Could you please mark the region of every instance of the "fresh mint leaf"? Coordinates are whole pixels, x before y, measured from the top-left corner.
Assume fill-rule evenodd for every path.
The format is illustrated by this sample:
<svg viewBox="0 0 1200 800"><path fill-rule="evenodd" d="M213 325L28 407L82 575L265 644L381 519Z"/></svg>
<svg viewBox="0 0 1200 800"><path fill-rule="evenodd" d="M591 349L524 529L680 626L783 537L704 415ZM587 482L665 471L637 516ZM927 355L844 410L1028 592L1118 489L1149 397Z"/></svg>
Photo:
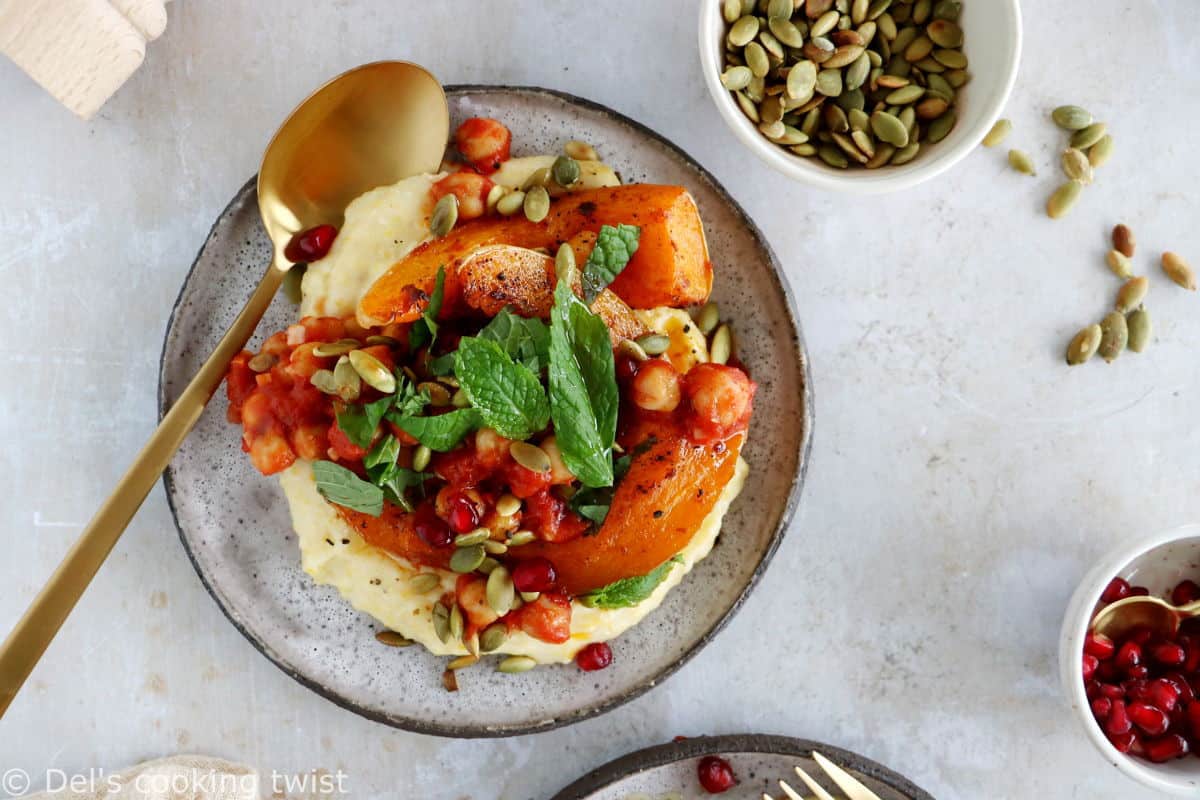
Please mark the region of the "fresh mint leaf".
<svg viewBox="0 0 1200 800"><path fill-rule="evenodd" d="M637 226L621 224L615 227L603 225L598 233L595 245L589 256L582 275L582 291L585 302L590 306L602 290L608 286L619 275L638 248L641 229Z"/></svg>
<svg viewBox="0 0 1200 800"><path fill-rule="evenodd" d="M576 492L568 503L569 507L578 514L593 523L592 532L604 523L609 512L615 491L615 487L588 488L585 487ZM628 471L632 460L631 454L625 454L613 461L613 471L615 481L620 481Z"/></svg>
<svg viewBox="0 0 1200 800"><path fill-rule="evenodd" d="M337 414L337 425L351 442L361 448L369 447L379 423L391 407L395 399L395 395L387 395L371 403L348 406Z"/></svg>
<svg viewBox="0 0 1200 800"><path fill-rule="evenodd" d="M512 313L506 306L476 336L497 342L511 358L525 366L536 375L548 364L549 329L542 320L535 318L525 318Z"/></svg>
<svg viewBox="0 0 1200 800"><path fill-rule="evenodd" d="M435 357L429 361L429 369L432 374L436 376L441 376L452 375L454 372L454 352Z"/></svg>
<svg viewBox="0 0 1200 800"><path fill-rule="evenodd" d="M381 474L396 463L400 448L400 444L394 435L388 434L380 439L378 443L364 456L363 461L364 468L375 483L380 483L375 476Z"/></svg>
<svg viewBox="0 0 1200 800"><path fill-rule="evenodd" d="M315 461L312 466L313 474L318 492L329 501L350 509L378 517L383 511L384 492L381 488L363 480L350 470L330 461Z"/></svg>
<svg viewBox="0 0 1200 800"><path fill-rule="evenodd" d="M413 511L414 507L406 494L406 489L414 487L421 488L423 493L423 483L433 475L398 466L394 463L387 468L376 482L382 488L387 499L409 512Z"/></svg>
<svg viewBox="0 0 1200 800"><path fill-rule="evenodd" d="M566 280L560 280L555 290L555 302L551 312L549 366L550 407L559 449L567 466L585 486L596 488L611 486L614 479L611 450L615 435L619 399L610 337L606 324L575 296Z"/></svg>
<svg viewBox="0 0 1200 800"><path fill-rule="evenodd" d="M682 563L680 556L675 556L646 575L618 580L580 598L583 603L589 607L607 609L623 608L635 606L646 600L665 579L676 563Z"/></svg>
<svg viewBox="0 0 1200 800"><path fill-rule="evenodd" d="M427 344L432 344L436 339L438 328L437 317L440 313L444 298L445 266L440 266L437 273L434 291L430 297L429 303L422 315L412 326L409 333L409 348L414 351Z"/></svg>
<svg viewBox="0 0 1200 800"><path fill-rule="evenodd" d="M537 375L524 366L515 362L496 341L474 337L464 337L460 341L455 360L455 373L460 385L485 424L509 439L523 440L546 427L550 416L550 403Z"/></svg>
<svg viewBox="0 0 1200 800"><path fill-rule="evenodd" d="M452 449L471 431L479 427L481 423L480 413L475 408L465 408L434 416L389 416L389 420L421 443L438 452L446 452Z"/></svg>
<svg viewBox="0 0 1200 800"><path fill-rule="evenodd" d="M420 414L423 408L430 403L430 396L427 390L418 390L412 382L400 371L396 372L397 389L391 414L397 414L403 416L414 416Z"/></svg>

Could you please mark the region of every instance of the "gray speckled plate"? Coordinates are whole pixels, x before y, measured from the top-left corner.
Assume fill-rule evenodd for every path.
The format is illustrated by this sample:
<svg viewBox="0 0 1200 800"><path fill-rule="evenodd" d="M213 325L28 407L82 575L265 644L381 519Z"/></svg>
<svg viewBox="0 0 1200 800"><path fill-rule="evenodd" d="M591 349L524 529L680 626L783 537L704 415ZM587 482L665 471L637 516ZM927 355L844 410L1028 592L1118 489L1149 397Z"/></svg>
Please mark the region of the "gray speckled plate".
<svg viewBox="0 0 1200 800"><path fill-rule="evenodd" d="M733 735L691 738L648 748L622 757L596 769L560 792L551 800L661 800L665 798L710 797L699 784L697 774L698 760L707 755L719 755L729 761L739 782L735 787L718 796L723 800L759 800L765 792L776 798L786 797L777 784L781 778L806 797L811 796L793 770L798 765L836 797L844 796L810 756L816 750L850 773L883 800L934 800L931 796L902 776L877 763L849 751L812 741L769 735Z"/></svg>
<svg viewBox="0 0 1200 800"><path fill-rule="evenodd" d="M421 732L454 736L499 736L549 729L604 712L655 686L702 648L740 606L774 552L798 503L810 441L812 405L807 362L790 294L774 256L758 230L710 174L660 136L613 111L573 97L539 89L468 86L448 89L453 124L478 115L500 118L513 130L516 155L557 151L568 138L589 140L626 181L680 184L690 188L703 215L716 274L714 296L738 331L739 353L760 386L746 457L754 472L726 520L718 547L651 616L614 642L615 664L603 672L584 674L573 666L543 668L516 677L496 673L485 664L460 673L460 692L447 694L439 683L443 663L417 647L399 650L379 645L372 636L378 624L353 610L331 587L317 586L303 572L285 501L274 480L257 474L241 451L238 432L227 424L224 394L215 398L165 475L167 494L184 544L203 582L234 625L286 673L338 704L380 722ZM269 245L258 219L254 183L250 180L219 217L185 281L167 329L160 371L160 411L167 408L202 363L256 284L269 257ZM294 322L295 310L281 296L270 309L258 331L269 333Z"/></svg>

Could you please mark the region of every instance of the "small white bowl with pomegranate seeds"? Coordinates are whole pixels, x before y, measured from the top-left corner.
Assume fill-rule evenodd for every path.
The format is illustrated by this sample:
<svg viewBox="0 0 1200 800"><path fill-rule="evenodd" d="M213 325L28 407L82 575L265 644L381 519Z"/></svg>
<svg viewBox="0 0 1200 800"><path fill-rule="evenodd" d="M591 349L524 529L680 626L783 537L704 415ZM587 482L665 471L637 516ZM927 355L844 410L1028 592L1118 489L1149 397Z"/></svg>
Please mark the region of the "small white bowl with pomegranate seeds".
<svg viewBox="0 0 1200 800"><path fill-rule="evenodd" d="M1200 524L1190 524L1151 536L1113 551L1087 574L1072 597L1064 621L1060 650L1060 672L1066 696L1092 742L1110 762L1125 774L1146 785L1171 794L1195 796L1200 792L1200 619L1185 621L1175 638L1162 638L1138 629L1118 641L1089 632L1094 614L1107 604L1135 594L1151 594L1179 605L1200 598Z"/></svg>

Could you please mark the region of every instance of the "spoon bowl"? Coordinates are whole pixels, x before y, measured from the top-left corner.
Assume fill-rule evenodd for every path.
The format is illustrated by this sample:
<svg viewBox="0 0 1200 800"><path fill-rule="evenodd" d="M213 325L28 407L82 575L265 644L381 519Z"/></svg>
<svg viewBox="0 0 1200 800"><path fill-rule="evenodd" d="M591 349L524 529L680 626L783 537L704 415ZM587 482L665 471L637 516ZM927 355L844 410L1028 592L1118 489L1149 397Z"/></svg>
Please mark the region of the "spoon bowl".
<svg viewBox="0 0 1200 800"><path fill-rule="evenodd" d="M1113 603L1100 610L1092 621L1091 630L1115 640L1122 639L1133 629L1141 627L1149 629L1158 637L1173 638L1183 621L1200 613L1200 601L1179 607L1159 598L1150 596L1133 596Z"/></svg>

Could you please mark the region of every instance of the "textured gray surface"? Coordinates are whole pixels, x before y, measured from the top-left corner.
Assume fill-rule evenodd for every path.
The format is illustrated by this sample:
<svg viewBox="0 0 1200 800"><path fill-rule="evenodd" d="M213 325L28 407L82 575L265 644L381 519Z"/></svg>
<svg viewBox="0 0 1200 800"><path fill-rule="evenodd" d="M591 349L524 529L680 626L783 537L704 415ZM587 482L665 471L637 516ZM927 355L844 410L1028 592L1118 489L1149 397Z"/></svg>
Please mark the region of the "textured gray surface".
<svg viewBox="0 0 1200 800"><path fill-rule="evenodd" d="M1076 581L1103 551L1135 534L1197 519L1200 298L1167 286L1151 263L1157 249L1174 248L1200 266L1200 160L1190 135L1200 121L1195 0L1063 0L1025 3L1027 51L1009 113L1017 125L1011 143L1035 154L1041 178L1013 176L999 152L979 151L941 180L896 197L850 199L793 186L738 150L696 77L695 22L687 0L562 4L490 2L486 11L407 0L360 0L280 10L274 3L191 1L171 4L171 24L132 80L91 124L78 122L8 63L0 63L5 145L0 152L0 276L6 289L0 356L12 380L0 397L0 462L8 481L0 518L8 546L0 565L0 629L10 626L154 425L157 358L169 308L210 223L251 172L275 124L313 85L344 68L379 57L406 57L427 64L446 82L537 83L594 98L670 136L716 174L762 226L792 279L812 358L819 420L805 497L795 528L743 612L716 641L663 687L603 717L552 733L493 742L456 742L390 730L335 707L281 674L230 626L200 585L177 540L161 489L157 488L0 727L0 761L34 771L111 766L186 748L251 761L268 770L345 769L356 796L545 798L601 762L679 734L763 731L811 737L855 750L899 770L938 797L1150 798L1095 754L1060 697L1054 665L1060 615ZM1159 332L1147 353L1068 372L1059 360L1068 335L1102 314L1116 287L1103 266L1104 232L1121 217L1137 230ZM1067 219L1050 223L1041 213L1062 139L1045 121L1045 110L1064 101L1089 105L1113 126L1119 153Z"/></svg>

